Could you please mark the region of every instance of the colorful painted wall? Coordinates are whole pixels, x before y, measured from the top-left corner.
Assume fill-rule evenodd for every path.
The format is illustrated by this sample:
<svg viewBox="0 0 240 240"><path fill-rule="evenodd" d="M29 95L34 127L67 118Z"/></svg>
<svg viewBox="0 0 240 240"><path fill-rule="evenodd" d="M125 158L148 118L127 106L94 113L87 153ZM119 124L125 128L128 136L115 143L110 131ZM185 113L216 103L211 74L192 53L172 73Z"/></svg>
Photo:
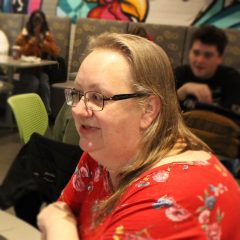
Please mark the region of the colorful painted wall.
<svg viewBox="0 0 240 240"><path fill-rule="evenodd" d="M193 25L212 24L224 28L236 28L240 29L240 0L157 0L78 0L0 0L0 10L4 12L12 12L29 13L36 9L42 9L47 15L69 16L75 23L77 16L84 17L117 20L156 23L178 25Z"/></svg>

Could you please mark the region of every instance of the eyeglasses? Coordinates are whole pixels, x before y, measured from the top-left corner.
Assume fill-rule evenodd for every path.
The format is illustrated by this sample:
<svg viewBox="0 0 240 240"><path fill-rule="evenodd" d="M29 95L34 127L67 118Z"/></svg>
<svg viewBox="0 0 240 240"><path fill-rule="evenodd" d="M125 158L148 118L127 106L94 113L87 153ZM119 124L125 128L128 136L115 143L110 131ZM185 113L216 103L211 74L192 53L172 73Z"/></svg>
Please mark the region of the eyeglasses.
<svg viewBox="0 0 240 240"><path fill-rule="evenodd" d="M78 104L80 100L84 97L84 102L87 109L94 111L99 111L103 110L105 101L117 101L126 99L133 98L148 96L150 94L145 93L141 93L121 94L115 95L111 97L107 97L103 95L100 93L93 91L89 91L84 93L80 91L73 88L69 88L65 89L65 96L67 105L74 107Z"/></svg>

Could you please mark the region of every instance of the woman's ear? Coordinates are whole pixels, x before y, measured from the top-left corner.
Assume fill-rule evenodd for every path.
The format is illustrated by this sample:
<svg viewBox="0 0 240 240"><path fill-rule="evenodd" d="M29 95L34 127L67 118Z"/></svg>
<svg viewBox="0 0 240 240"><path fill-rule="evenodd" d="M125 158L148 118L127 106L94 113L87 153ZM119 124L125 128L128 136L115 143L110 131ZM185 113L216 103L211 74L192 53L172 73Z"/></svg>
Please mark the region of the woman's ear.
<svg viewBox="0 0 240 240"><path fill-rule="evenodd" d="M142 115L140 123L140 127L141 129L145 129L149 127L158 115L160 111L161 105L161 101L159 97L155 95L152 95L147 98L145 103L144 104L142 112Z"/></svg>

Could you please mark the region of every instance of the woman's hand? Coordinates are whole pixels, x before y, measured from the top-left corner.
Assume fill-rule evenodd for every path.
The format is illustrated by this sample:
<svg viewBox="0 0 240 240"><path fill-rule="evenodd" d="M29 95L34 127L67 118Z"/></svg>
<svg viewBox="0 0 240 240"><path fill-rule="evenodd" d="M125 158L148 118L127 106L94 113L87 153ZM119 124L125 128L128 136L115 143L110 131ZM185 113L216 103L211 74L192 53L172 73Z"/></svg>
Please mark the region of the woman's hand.
<svg viewBox="0 0 240 240"><path fill-rule="evenodd" d="M76 219L71 210L67 204L63 202L56 202L54 203L49 205L41 211L37 218L38 226L42 234L42 238L45 240L64 240L68 239L75 240L79 239L77 231L77 223Z"/></svg>

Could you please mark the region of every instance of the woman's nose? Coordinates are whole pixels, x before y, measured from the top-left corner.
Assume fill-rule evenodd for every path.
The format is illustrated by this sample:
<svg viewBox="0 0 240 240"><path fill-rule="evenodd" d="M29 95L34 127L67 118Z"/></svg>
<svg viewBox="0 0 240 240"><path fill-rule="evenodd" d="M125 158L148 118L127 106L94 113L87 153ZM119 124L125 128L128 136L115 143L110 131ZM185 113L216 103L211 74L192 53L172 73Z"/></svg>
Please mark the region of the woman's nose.
<svg viewBox="0 0 240 240"><path fill-rule="evenodd" d="M80 115L86 117L92 116L92 111L88 109L84 101L84 98L82 98L76 105L75 107L72 107L72 110L73 114L78 115Z"/></svg>

